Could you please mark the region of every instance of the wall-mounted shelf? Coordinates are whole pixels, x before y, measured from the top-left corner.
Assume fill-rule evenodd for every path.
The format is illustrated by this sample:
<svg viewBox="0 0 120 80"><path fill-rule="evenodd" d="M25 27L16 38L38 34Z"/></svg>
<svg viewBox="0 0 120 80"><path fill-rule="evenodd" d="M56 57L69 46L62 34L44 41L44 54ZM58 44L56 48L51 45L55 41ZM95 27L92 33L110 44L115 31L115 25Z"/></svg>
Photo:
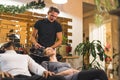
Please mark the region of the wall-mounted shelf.
<svg viewBox="0 0 120 80"><path fill-rule="evenodd" d="M115 15L120 16L120 8L116 8L118 9L112 10L109 12L111 15Z"/></svg>

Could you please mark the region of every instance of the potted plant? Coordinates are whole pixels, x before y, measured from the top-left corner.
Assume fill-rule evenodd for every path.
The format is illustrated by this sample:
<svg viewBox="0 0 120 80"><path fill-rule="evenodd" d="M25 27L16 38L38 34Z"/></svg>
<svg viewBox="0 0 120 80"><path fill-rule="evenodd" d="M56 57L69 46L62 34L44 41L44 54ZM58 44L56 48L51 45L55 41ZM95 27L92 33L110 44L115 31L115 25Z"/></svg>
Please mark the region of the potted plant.
<svg viewBox="0 0 120 80"><path fill-rule="evenodd" d="M99 62L96 61L98 55L99 57L99 58L102 62L104 60L104 56L106 56L105 53L105 52L102 46L100 41L98 40L93 40L92 42L88 41L81 43L78 44L75 49L75 53L79 54L77 55L82 55L83 57L83 65L82 69L86 69L97 68L101 68ZM89 58L90 54L93 58L93 59L90 63ZM85 57L87 57L87 62L86 64ZM94 65L95 62L97 65Z"/></svg>
<svg viewBox="0 0 120 80"><path fill-rule="evenodd" d="M62 39L62 45L57 48L57 53L58 53L63 56L66 56L67 55L66 51L67 43L68 45L68 40L67 35L63 34Z"/></svg>
<svg viewBox="0 0 120 80"><path fill-rule="evenodd" d="M66 35L64 34L63 33L62 39L62 43L63 45L67 45L68 41L68 39Z"/></svg>

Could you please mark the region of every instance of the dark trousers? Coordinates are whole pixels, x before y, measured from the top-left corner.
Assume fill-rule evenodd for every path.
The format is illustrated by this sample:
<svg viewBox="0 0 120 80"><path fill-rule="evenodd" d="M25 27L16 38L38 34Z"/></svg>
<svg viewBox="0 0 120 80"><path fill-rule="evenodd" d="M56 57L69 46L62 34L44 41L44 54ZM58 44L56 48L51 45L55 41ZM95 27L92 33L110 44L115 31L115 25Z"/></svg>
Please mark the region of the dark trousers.
<svg viewBox="0 0 120 80"><path fill-rule="evenodd" d="M15 78L4 78L0 80L64 80L66 79L62 76L50 76L47 78L43 78L43 77L38 75L34 75L30 77L31 76L18 75L18 76L13 77Z"/></svg>
<svg viewBox="0 0 120 80"><path fill-rule="evenodd" d="M108 80L106 73L102 70L90 69L92 70L84 70L79 73L78 74L78 80Z"/></svg>

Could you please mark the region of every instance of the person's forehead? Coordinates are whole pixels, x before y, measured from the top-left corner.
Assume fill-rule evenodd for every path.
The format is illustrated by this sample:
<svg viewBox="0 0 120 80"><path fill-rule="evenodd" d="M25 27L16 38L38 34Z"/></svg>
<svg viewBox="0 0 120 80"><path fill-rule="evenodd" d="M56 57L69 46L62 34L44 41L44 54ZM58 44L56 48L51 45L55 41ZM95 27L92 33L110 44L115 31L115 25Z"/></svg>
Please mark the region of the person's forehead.
<svg viewBox="0 0 120 80"><path fill-rule="evenodd" d="M54 50L51 48L47 48L46 51L50 50Z"/></svg>
<svg viewBox="0 0 120 80"><path fill-rule="evenodd" d="M50 12L50 14L58 15L58 13L54 11Z"/></svg>

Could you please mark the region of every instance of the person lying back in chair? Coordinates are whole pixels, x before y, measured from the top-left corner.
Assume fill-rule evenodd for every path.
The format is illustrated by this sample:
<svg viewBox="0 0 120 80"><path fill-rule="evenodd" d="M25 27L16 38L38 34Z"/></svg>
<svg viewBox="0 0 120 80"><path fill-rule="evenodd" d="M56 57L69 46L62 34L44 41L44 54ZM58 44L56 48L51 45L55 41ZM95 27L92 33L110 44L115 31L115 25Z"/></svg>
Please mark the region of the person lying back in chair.
<svg viewBox="0 0 120 80"><path fill-rule="evenodd" d="M3 72L7 72L11 74L13 77L14 75L14 79L12 80L57 80L55 79L60 80L65 80L64 77L60 76L54 76L54 73L49 71L48 71L40 65L35 62L31 57L27 55L17 54L14 48L14 43L12 42L8 42L3 45L3 46L5 49L5 53L1 54L0 55L0 71ZM31 75L30 72L30 71L34 73L36 75ZM4 80L3 78L2 80ZM7 80L9 80L8 78Z"/></svg>
<svg viewBox="0 0 120 80"><path fill-rule="evenodd" d="M96 80L94 79L101 80L108 80L106 73L102 70L91 69L91 70L80 71L72 68L68 63L60 62L57 60L56 55L56 51L54 49L50 48L46 48L44 54L48 56L49 56L50 60L48 61L43 61L41 64L42 66L48 70L53 72L57 75L61 75L65 77L66 79L67 80Z"/></svg>

